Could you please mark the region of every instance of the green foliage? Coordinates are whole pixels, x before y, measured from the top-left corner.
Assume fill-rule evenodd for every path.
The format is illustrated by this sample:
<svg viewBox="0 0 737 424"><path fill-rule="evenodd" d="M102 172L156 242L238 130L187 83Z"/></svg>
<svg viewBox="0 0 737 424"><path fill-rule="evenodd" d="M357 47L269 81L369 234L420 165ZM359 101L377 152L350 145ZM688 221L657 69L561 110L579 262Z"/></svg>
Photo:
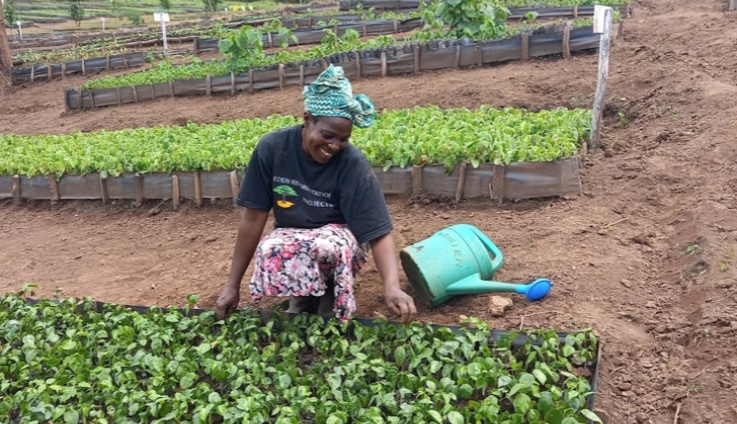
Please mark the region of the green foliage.
<svg viewBox="0 0 737 424"><path fill-rule="evenodd" d="M0 392L0 414L12 422L209 423L288 423L311 422L328 423L415 422L458 423L481 422L548 424L576 423L600 419L584 405L592 390L588 380L575 374L583 369L569 358L580 357L587 362L595 360L597 341L590 329L561 340L553 330L531 331L525 344L512 344L518 334L510 333L493 340L489 328L434 329L426 324L397 325L378 320L372 327L352 321L351 326L306 313L289 319L276 316L263 322L259 315L244 311L217 322L213 310L192 317L180 310L154 307L141 314L121 306L107 305L98 313L91 299L60 298L57 303L44 299L31 307L19 294L0 296Z"/></svg>
<svg viewBox="0 0 737 424"><path fill-rule="evenodd" d="M105 77L89 80L81 86L85 89L100 89L131 85L141 85L166 82L184 78L203 78L207 75L216 76L226 75L232 72L245 72L249 69L254 68L308 60L322 59L336 53L383 48L390 46L400 46L414 42L424 42L445 38L445 33L435 30L420 31L402 39L396 39L391 35L383 35L361 42L359 32L349 28L342 37L338 37L330 28L324 28L325 34L320 45L304 50L282 50L270 55L263 53L263 29L243 27L239 30L227 33L227 37L220 42L219 51L226 56L227 60L223 62L210 61L172 67L155 68L114 77ZM274 28L283 37L282 42L296 39L288 29L279 26ZM576 19L573 26L591 25L591 18ZM504 38L516 32L510 30L508 34L497 38ZM181 75L177 72L181 68Z"/></svg>
<svg viewBox="0 0 737 424"><path fill-rule="evenodd" d="M142 25L144 22L141 12L137 10L133 9L127 9L124 11L124 15L132 25Z"/></svg>
<svg viewBox="0 0 737 424"><path fill-rule="evenodd" d="M559 109L535 112L512 108L496 109L484 106L477 110L455 109L445 110L433 106L382 112L370 129L354 129L351 142L364 153L372 165L384 167L442 163L448 169L466 160L476 167L481 163L508 163L522 161L547 161L573 156L590 134L591 111ZM64 174L82 174L98 172L115 176L125 172L160 172L241 169L246 166L256 143L268 132L298 123L297 118L273 116L268 118L225 122L215 125L201 125L190 123L186 126L144 128L61 135L21 136L6 134L0 135L0 175L32 175L55 173L59 178Z"/></svg>
<svg viewBox="0 0 737 424"><path fill-rule="evenodd" d="M261 29L248 26L243 26L238 31L230 32L226 38L220 41L219 46L219 52L227 57L226 65L229 72L240 73L255 66L263 66L266 62L266 58L263 45L263 33Z"/></svg>
<svg viewBox="0 0 737 424"><path fill-rule="evenodd" d="M83 5L83 0L67 0L69 4L69 12L71 17L75 22L78 27L80 26L81 22L85 15L85 11Z"/></svg>
<svg viewBox="0 0 737 424"><path fill-rule="evenodd" d="M436 0L435 9L436 16L440 21L448 26L444 35L454 38L468 37L474 39L496 39L507 35L506 21L509 11L501 0Z"/></svg>
<svg viewBox="0 0 737 424"><path fill-rule="evenodd" d="M12 28L15 24L19 17L16 10L15 4L15 0L5 0L3 6L3 12L5 24L6 25Z"/></svg>
<svg viewBox="0 0 737 424"><path fill-rule="evenodd" d="M168 12L169 11L171 10L171 0L159 0L159 4L161 8Z"/></svg>

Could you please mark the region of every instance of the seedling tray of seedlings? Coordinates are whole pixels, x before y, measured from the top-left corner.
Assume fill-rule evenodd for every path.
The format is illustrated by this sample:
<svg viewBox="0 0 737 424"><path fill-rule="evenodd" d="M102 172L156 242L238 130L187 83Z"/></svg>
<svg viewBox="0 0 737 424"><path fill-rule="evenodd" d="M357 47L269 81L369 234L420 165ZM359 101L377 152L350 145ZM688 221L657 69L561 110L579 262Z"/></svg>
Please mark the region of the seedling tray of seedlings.
<svg viewBox="0 0 737 424"><path fill-rule="evenodd" d="M0 416L10 417L11 422L76 422L302 423L533 423L570 424L600 421L592 411L597 381L600 346L591 329L567 334L548 330L509 332L489 329L485 323L471 318L461 326L445 326L417 323L405 325L383 320L355 319L345 323L321 316L270 311L242 310L219 322L211 309L149 307L107 304L89 299L28 299L20 293L0 296Z"/></svg>

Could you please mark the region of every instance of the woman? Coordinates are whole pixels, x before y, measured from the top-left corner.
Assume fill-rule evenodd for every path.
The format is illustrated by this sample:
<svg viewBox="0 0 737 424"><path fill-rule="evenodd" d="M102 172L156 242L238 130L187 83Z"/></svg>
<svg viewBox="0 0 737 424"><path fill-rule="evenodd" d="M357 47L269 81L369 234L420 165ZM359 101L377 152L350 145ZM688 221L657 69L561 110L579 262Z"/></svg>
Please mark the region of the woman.
<svg viewBox="0 0 737 424"><path fill-rule="evenodd" d="M370 248L383 283L386 304L407 323L414 319L416 309L413 299L400 288L394 242L391 233L393 227L381 189L368 161L358 149L349 143L352 127L367 128L373 124L376 113L371 100L364 94L353 96L350 83L344 76L342 67L331 66L303 91L305 110L302 124L275 131L262 138L253 152L237 202L245 210L240 221L229 280L216 304L218 318L222 319L237 308L242 277L255 255L254 269L250 284L251 297L257 302L264 296L290 296L288 312L330 314L347 321L356 308L353 294L354 278L365 262ZM274 208L275 228L260 241L269 211Z"/></svg>

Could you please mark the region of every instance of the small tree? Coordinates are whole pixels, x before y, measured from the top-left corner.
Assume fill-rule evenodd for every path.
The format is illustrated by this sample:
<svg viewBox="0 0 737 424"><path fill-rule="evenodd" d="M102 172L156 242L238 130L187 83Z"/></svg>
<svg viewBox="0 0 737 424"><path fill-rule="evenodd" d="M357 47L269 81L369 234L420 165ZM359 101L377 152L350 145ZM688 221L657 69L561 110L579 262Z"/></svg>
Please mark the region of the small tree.
<svg viewBox="0 0 737 424"><path fill-rule="evenodd" d="M82 4L83 0L68 0L69 4L69 9L71 18L76 22L77 27L79 27L83 18L84 18L85 12Z"/></svg>
<svg viewBox="0 0 737 424"><path fill-rule="evenodd" d="M212 13L219 9L220 5L222 4L222 0L202 0L206 10L208 10Z"/></svg>
<svg viewBox="0 0 737 424"><path fill-rule="evenodd" d="M165 11L169 12L171 8L171 1L169 0L159 0L159 3L162 9L167 10Z"/></svg>
<svg viewBox="0 0 737 424"><path fill-rule="evenodd" d="M15 0L5 0L3 5L4 9L4 19L8 24L11 28L18 19L19 19L14 3Z"/></svg>

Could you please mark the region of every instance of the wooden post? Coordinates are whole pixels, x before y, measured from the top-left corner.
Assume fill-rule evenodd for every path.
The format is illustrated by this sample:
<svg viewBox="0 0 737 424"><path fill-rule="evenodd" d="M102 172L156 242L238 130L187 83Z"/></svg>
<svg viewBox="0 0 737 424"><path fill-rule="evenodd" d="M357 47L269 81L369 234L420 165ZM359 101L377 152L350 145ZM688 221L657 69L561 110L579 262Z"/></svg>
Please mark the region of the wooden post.
<svg viewBox="0 0 737 424"><path fill-rule="evenodd" d="M206 92L206 96L211 96L211 76L208 74L207 73L205 80L206 86L205 88Z"/></svg>
<svg viewBox="0 0 737 424"><path fill-rule="evenodd" d="M103 204L107 204L109 201L109 197L107 184L107 180L101 176L100 175L100 179L101 195Z"/></svg>
<svg viewBox="0 0 737 424"><path fill-rule="evenodd" d="M457 70L460 66L461 50L461 46L459 45L456 46L455 63L455 67Z"/></svg>
<svg viewBox="0 0 737 424"><path fill-rule="evenodd" d="M47 179L49 186L51 196L51 200L52 202L56 202L60 200L60 195L56 178L55 174L48 174Z"/></svg>
<svg viewBox="0 0 737 424"><path fill-rule="evenodd" d="M193 175L194 181L195 201L197 206L200 207L202 204L202 194L201 185L200 172L198 171L194 171Z"/></svg>
<svg viewBox="0 0 737 424"><path fill-rule="evenodd" d="M232 196L233 204L235 205L238 203L236 203L238 196L240 188L240 184L237 171L235 170L230 173L230 180Z"/></svg>
<svg viewBox="0 0 737 424"><path fill-rule="evenodd" d="M172 175L172 193L173 209L177 211L180 205L180 190L178 176L176 175Z"/></svg>
<svg viewBox="0 0 737 424"><path fill-rule="evenodd" d="M82 58L82 74L83 76L86 75L86 71L85 60L86 59Z"/></svg>
<svg viewBox="0 0 737 424"><path fill-rule="evenodd" d="M422 190L422 174L423 166L419 165L414 165L412 169L412 194L420 194Z"/></svg>
<svg viewBox="0 0 737 424"><path fill-rule="evenodd" d="M20 205L21 203L20 181L20 176L18 175L14 175L12 179L12 191L15 205Z"/></svg>
<svg viewBox="0 0 737 424"><path fill-rule="evenodd" d="M255 91L254 87L253 74L253 68L249 69L249 91L252 95Z"/></svg>
<svg viewBox="0 0 737 424"><path fill-rule="evenodd" d="M606 6L603 13L603 32L600 39L598 71L597 86L593 108L591 135L588 145L589 150L599 149L601 120L604 105L606 86L608 74L610 39L612 20L612 9ZM594 29L597 30L596 17L595 18Z"/></svg>
<svg viewBox="0 0 737 424"><path fill-rule="evenodd" d="M142 205L144 196L143 191L143 178L141 174L136 172L135 177L136 199L136 206L139 207Z"/></svg>
<svg viewBox="0 0 737 424"><path fill-rule="evenodd" d="M414 64L414 72L415 74L419 72L420 68L420 47L421 46L418 45L414 46L413 56Z"/></svg>
<svg viewBox="0 0 737 424"><path fill-rule="evenodd" d="M571 56L570 51L570 33L572 25L570 21L567 21L564 25L563 32L562 53L564 58L568 60Z"/></svg>
<svg viewBox="0 0 737 424"><path fill-rule="evenodd" d="M464 161L460 166L459 174L459 178L456 191L455 198L456 203L460 201L462 197L464 188L468 163Z"/></svg>
<svg viewBox="0 0 737 424"><path fill-rule="evenodd" d="M521 60L525 61L530 59L529 58L529 35L526 31L521 34Z"/></svg>
<svg viewBox="0 0 737 424"><path fill-rule="evenodd" d="M36 66L35 64L31 66L31 82L34 82L35 78L35 72Z"/></svg>
<svg viewBox="0 0 737 424"><path fill-rule="evenodd" d="M729 5L728 10L730 11L734 11L737 7L737 0L729 0Z"/></svg>
<svg viewBox="0 0 737 424"><path fill-rule="evenodd" d="M491 191L490 195L492 200L497 200L499 204L503 203L504 197L504 189L505 169L505 165L499 165L495 164L493 166L491 187Z"/></svg>
<svg viewBox="0 0 737 424"><path fill-rule="evenodd" d="M279 63L278 67L279 87L281 91L284 87L284 79L285 81L284 72L284 65L283 63Z"/></svg>
<svg viewBox="0 0 737 424"><path fill-rule="evenodd" d="M360 79L362 75L361 66L360 52L356 50L355 54L356 60L355 59L356 64L356 68L357 74L356 79Z"/></svg>
<svg viewBox="0 0 737 424"><path fill-rule="evenodd" d="M305 83L304 78L304 64L300 64L300 84L302 87Z"/></svg>
<svg viewBox="0 0 737 424"><path fill-rule="evenodd" d="M382 51L381 54L381 76L386 78L387 74L387 55L386 51Z"/></svg>
<svg viewBox="0 0 737 424"><path fill-rule="evenodd" d="M66 62L62 62L61 67L61 77L63 80L66 74L66 70L67 66L66 67Z"/></svg>

